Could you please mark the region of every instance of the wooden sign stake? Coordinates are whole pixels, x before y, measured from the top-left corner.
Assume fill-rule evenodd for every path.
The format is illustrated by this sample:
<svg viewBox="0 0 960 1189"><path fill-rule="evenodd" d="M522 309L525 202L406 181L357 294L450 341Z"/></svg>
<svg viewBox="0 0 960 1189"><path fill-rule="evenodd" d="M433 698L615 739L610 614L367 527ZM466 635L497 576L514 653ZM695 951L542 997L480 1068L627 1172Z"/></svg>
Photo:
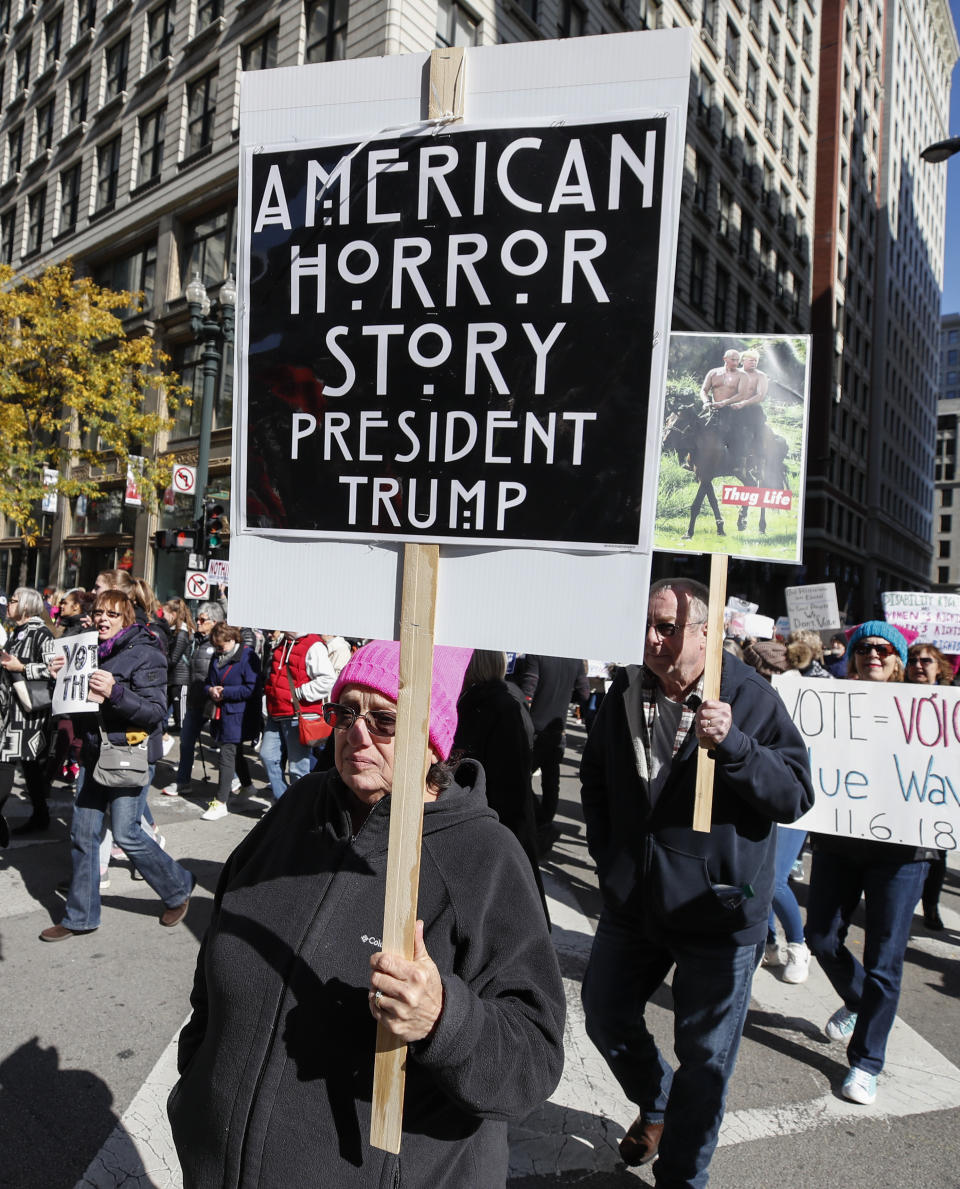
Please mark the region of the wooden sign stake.
<svg viewBox="0 0 960 1189"><path fill-rule="evenodd" d="M728 558L727 554L712 554L711 559L708 617L708 631L704 673L703 700L711 700L719 698L727 580ZM711 827L715 760L702 745L698 757L693 829L700 832L709 832Z"/></svg>
<svg viewBox="0 0 960 1189"><path fill-rule="evenodd" d="M399 681L395 754L382 941L383 951L413 958L419 880L424 788L428 766L429 727L439 549L438 545L405 544L400 619ZM370 1137L371 1146L393 1153L400 1152L407 1047L378 1023L375 1058ZM429 85L429 118L463 118L463 50L457 46L432 52Z"/></svg>

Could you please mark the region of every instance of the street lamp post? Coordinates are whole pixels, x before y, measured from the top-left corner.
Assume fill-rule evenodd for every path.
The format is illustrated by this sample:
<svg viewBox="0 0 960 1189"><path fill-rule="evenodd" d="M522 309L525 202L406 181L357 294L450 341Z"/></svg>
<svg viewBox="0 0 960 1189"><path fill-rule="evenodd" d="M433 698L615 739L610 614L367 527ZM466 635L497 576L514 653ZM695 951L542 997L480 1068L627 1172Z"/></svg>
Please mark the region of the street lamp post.
<svg viewBox="0 0 960 1189"><path fill-rule="evenodd" d="M960 151L960 136L954 136L927 146L921 150L920 155L922 159L929 163L938 163L946 160Z"/></svg>
<svg viewBox="0 0 960 1189"><path fill-rule="evenodd" d="M194 507L194 520L201 521L208 480L214 394L221 357L221 342L226 346L233 344L236 297L236 286L231 275L221 286L217 300L212 303L197 272L183 291L189 309L191 329L195 337L203 343L202 364L202 395L197 474Z"/></svg>

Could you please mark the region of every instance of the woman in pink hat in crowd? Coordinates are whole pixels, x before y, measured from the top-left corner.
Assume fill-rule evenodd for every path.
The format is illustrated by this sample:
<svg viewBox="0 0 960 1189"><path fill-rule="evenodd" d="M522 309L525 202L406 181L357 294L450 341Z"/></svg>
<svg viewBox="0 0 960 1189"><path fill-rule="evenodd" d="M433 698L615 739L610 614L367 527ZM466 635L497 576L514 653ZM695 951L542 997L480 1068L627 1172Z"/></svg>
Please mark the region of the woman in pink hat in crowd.
<svg viewBox="0 0 960 1189"><path fill-rule="evenodd" d="M323 714L334 729L335 768L305 776L272 808L227 861L219 881L212 920L198 959L190 1020L180 1037L178 1081L167 1107L187 1189L232 1189L246 1184L271 1189L330 1184L342 1189L404 1184L461 1189L490 1189L507 1184L507 1120L524 1117L551 1094L562 1072L564 997L559 971L528 860L516 839L486 804L484 771L472 760L446 765L457 723L456 704L471 650L439 647L434 651L416 941L412 961L381 950L397 707L399 645L376 640L356 652L339 675ZM376 1023L408 1046L400 1155L373 1148L369 1143Z"/></svg>

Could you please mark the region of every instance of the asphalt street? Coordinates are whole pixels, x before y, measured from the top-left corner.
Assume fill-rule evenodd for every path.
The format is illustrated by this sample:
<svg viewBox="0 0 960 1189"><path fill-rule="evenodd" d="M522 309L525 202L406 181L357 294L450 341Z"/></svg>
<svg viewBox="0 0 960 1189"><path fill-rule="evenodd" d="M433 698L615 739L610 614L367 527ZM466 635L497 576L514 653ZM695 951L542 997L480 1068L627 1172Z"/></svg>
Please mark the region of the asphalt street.
<svg viewBox="0 0 960 1189"><path fill-rule="evenodd" d="M268 806L265 798L236 802L227 818L207 823L199 817L212 791L197 764L192 795L174 800L159 794L172 770L162 763L150 801L170 851L198 877L198 888L185 924L169 931L158 927L160 904L145 883L132 880L126 861L112 864L100 930L56 945L41 945L36 935L63 912L55 887L69 872L69 797L54 786L56 824L48 835L16 841L0 855L0 969L5 996L0 1038L0 1186L16 1189L134 1189L182 1189L162 1106L175 1075L175 1038L186 1017L193 970L220 864ZM946 933L928 933L917 915L907 958L901 1007L875 1105L865 1108L844 1101L838 1092L846 1067L842 1045L830 1044L821 1027L839 1003L815 964L807 984L788 987L770 970L759 970L710 1185L732 1189L891 1189L902 1186L960 1189L960 1032L958 1024L960 913L960 863L952 860L942 902ZM619 1162L616 1144L635 1114L584 1034L578 991L599 909L595 875L586 850L575 775L583 731L571 724L561 790L560 837L543 864L556 944L568 994L565 1072L552 1100L511 1129L511 1189L574 1185L607 1189L653 1183L650 1169L629 1170ZM670 991L664 988L649 1009L650 1023L665 1051L670 1052ZM27 803L12 799L7 808L13 825L27 816ZM258 787L265 783L257 764L253 768ZM807 885L797 884L802 905Z"/></svg>

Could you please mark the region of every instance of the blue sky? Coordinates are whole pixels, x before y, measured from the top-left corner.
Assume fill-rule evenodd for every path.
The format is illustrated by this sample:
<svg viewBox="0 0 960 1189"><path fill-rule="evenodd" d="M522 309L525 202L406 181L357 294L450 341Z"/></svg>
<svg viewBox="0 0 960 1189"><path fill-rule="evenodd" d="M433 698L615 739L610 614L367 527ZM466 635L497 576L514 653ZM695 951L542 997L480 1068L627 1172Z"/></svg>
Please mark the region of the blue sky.
<svg viewBox="0 0 960 1189"><path fill-rule="evenodd" d="M947 203L944 270L944 288L942 312L947 313L960 312L960 154L956 154L948 163ZM950 135L960 136L960 61L952 74L950 128ZM950 5L955 25L960 31L960 0L951 0Z"/></svg>

